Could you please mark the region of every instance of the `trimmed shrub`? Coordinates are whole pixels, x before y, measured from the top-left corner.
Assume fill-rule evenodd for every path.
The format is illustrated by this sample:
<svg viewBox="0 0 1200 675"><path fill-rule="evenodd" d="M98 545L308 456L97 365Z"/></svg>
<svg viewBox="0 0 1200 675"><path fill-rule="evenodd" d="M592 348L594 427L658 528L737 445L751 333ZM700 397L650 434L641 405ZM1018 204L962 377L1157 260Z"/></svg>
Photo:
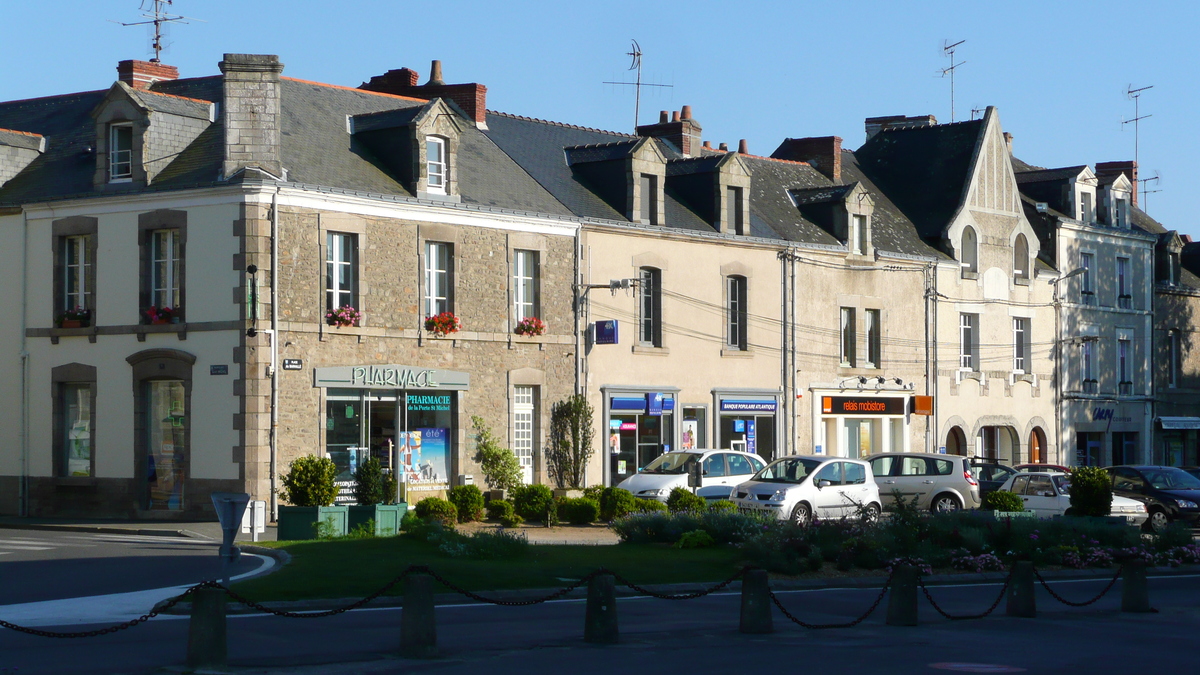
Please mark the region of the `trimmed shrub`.
<svg viewBox="0 0 1200 675"><path fill-rule="evenodd" d="M537 484L519 486L513 490L513 497L514 509L517 515L526 520L545 521L554 502L553 493L548 486Z"/></svg>
<svg viewBox="0 0 1200 675"><path fill-rule="evenodd" d="M600 521L609 522L634 512L637 508L638 499L629 491L615 487L605 487L602 491L600 498Z"/></svg>
<svg viewBox="0 0 1200 675"><path fill-rule="evenodd" d="M667 508L674 513L688 511L701 511L707 509L707 501L702 497L696 495L686 488L678 487L672 489L668 497L667 504Z"/></svg>
<svg viewBox="0 0 1200 675"><path fill-rule="evenodd" d="M1017 495L1010 492L997 490L986 494L983 499L982 509L986 510L1002 512L1019 512L1025 510L1023 500Z"/></svg>
<svg viewBox="0 0 1200 675"><path fill-rule="evenodd" d="M523 522L523 518L515 514L513 503L508 500L494 500L487 503L487 514L489 520L499 521L502 526L508 528L517 527Z"/></svg>
<svg viewBox="0 0 1200 675"><path fill-rule="evenodd" d="M436 497L427 497L416 504L415 510L417 517L425 521L433 520L439 522L448 528L453 528L458 519L458 511L454 504L446 500Z"/></svg>
<svg viewBox="0 0 1200 675"><path fill-rule="evenodd" d="M583 498L566 498L559 501L558 506L558 518L576 525L595 523L599 516L600 508L598 500Z"/></svg>
<svg viewBox="0 0 1200 675"><path fill-rule="evenodd" d="M512 533L504 530L494 531L477 531L468 536L452 530L432 529L428 535L428 541L436 545L439 552L450 557L483 560L506 559L521 557L527 553L529 546L528 541L523 533Z"/></svg>
<svg viewBox="0 0 1200 675"><path fill-rule="evenodd" d="M460 523L472 522L482 519L485 501L482 493L479 488L473 485L459 485L451 488L448 493L448 500L457 508L457 518Z"/></svg>
<svg viewBox="0 0 1200 675"><path fill-rule="evenodd" d="M737 512L737 505L733 502L729 500L719 500L708 503L708 510L713 511Z"/></svg>
<svg viewBox="0 0 1200 675"><path fill-rule="evenodd" d="M714 546L716 542L711 535L701 529L685 532L674 545L677 548L683 549L692 548L698 548Z"/></svg>
<svg viewBox="0 0 1200 675"><path fill-rule="evenodd" d="M1069 491L1071 508L1074 515L1103 517L1109 515L1111 510L1112 496L1111 477L1106 471L1099 467L1075 467L1070 474L1070 486Z"/></svg>
<svg viewBox="0 0 1200 675"><path fill-rule="evenodd" d="M586 498L593 499L599 502L603 492L606 488L602 485L594 485L583 489L583 496Z"/></svg>
<svg viewBox="0 0 1200 675"><path fill-rule="evenodd" d="M383 503L385 499L385 482L380 459L373 457L369 457L358 465L354 473L354 479L356 483L354 487L354 493L356 501L359 505L374 505Z"/></svg>
<svg viewBox="0 0 1200 675"><path fill-rule="evenodd" d="M292 461L287 472L281 476L282 489L280 493L281 498L295 506L329 506L333 504L337 494L335 483L338 470L331 458L306 455Z"/></svg>
<svg viewBox="0 0 1200 675"><path fill-rule="evenodd" d="M635 498L636 502L636 512L641 513L647 513L668 512L667 506L662 502L652 499Z"/></svg>

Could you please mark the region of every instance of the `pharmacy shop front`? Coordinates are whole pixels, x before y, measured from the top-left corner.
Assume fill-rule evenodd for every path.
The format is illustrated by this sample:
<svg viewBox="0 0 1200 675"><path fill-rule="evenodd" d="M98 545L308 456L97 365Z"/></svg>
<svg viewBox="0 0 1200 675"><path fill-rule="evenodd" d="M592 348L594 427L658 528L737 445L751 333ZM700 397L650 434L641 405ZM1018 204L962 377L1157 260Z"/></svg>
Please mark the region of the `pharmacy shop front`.
<svg viewBox="0 0 1200 675"><path fill-rule="evenodd" d="M469 373L396 365L321 367L314 370L314 386L324 390L324 417L322 427L325 451L338 468L339 503L352 501L354 473L360 463L369 457L378 459L386 472L391 473L394 466L407 492L436 491L449 489L457 455L457 419L461 393L469 389Z"/></svg>
<svg viewBox="0 0 1200 675"><path fill-rule="evenodd" d="M822 393L814 391L813 432L814 454L826 454L839 457L858 458L882 452L909 452L908 413L910 395L884 393L865 395L852 394L842 391Z"/></svg>

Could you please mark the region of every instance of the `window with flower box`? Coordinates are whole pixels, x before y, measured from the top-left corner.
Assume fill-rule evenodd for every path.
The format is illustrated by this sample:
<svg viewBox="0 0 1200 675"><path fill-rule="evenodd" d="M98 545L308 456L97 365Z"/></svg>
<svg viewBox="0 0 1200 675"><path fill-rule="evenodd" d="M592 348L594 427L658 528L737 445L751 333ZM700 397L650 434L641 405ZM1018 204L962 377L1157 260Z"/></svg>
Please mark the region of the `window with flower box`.
<svg viewBox="0 0 1200 675"><path fill-rule="evenodd" d="M344 307L357 308L358 272L357 258L358 254L357 234L328 231L326 235L326 312L335 312Z"/></svg>
<svg viewBox="0 0 1200 675"><path fill-rule="evenodd" d="M53 318L56 326L70 328L91 326L95 304L95 268L97 219L88 217L71 217L53 221L52 230L55 239L54 252L55 275L53 280L54 296Z"/></svg>
<svg viewBox="0 0 1200 675"><path fill-rule="evenodd" d="M424 315L428 318L447 312L453 312L453 244L445 242L427 241L425 245L424 294Z"/></svg>
<svg viewBox="0 0 1200 675"><path fill-rule="evenodd" d="M514 319L517 323L528 318L535 318L540 316L540 283L539 252L530 250L518 250L513 251L513 289Z"/></svg>
<svg viewBox="0 0 1200 675"><path fill-rule="evenodd" d="M187 230L187 213L183 211L161 210L138 215L142 263L140 304L141 322L149 324L182 322L185 303L185 254Z"/></svg>

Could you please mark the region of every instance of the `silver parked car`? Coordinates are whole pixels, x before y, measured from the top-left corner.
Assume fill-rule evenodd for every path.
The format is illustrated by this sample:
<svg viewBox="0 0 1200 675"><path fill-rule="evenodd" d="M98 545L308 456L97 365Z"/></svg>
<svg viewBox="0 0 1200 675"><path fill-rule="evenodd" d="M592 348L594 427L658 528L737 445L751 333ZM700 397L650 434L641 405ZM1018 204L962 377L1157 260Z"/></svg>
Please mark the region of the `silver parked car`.
<svg viewBox="0 0 1200 675"><path fill-rule="evenodd" d="M735 486L732 497L741 512L748 513L770 514L781 520L790 519L799 524L809 524L814 518L825 519L856 518L861 514L868 522L877 519L881 510L878 487L873 478L868 464L862 460L817 456L788 456L773 461L751 479Z"/></svg>
<svg viewBox="0 0 1200 675"><path fill-rule="evenodd" d="M1070 506L1069 486L1071 481L1068 475L1060 472L1024 473L1013 475L1000 489L1020 496L1026 509L1040 518L1048 518L1064 515ZM1149 517L1146 505L1136 500L1113 495L1109 516L1124 518L1129 525L1140 526L1146 522Z"/></svg>
<svg viewBox="0 0 1200 675"><path fill-rule="evenodd" d="M897 496L906 501L916 498L918 508L938 512L950 512L965 508L972 509L978 508L981 503L980 484L972 471L971 460L963 456L921 453L883 453L869 457L870 466L885 504L895 503Z"/></svg>
<svg viewBox="0 0 1200 675"><path fill-rule="evenodd" d="M710 490L720 486L730 487L746 479L764 467L765 462L755 454L729 450L698 449L671 452L660 455L636 473L615 486L633 493L636 497L666 502L672 489L678 487L688 488L688 469L699 461L702 474L701 490ZM717 498L727 498L728 490L722 496Z"/></svg>

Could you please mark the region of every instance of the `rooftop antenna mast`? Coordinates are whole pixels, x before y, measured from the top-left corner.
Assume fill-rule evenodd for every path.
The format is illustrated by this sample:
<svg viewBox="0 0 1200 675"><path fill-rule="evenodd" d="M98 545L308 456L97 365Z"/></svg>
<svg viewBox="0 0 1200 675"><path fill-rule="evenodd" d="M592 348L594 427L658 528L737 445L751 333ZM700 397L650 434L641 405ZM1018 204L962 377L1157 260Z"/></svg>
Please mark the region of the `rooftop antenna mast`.
<svg viewBox="0 0 1200 675"><path fill-rule="evenodd" d="M952 124L955 120L955 71L959 66L964 65L967 61L955 62L955 52L957 47L967 41L965 39L948 45L944 44L943 49L944 54L949 57L951 65L941 70L942 78L948 74L950 78L951 104L951 113L950 120Z"/></svg>
<svg viewBox="0 0 1200 675"><path fill-rule="evenodd" d="M1135 117L1131 119L1122 121L1122 126L1133 122L1135 131L1135 165L1138 165L1139 155L1140 120L1147 118L1152 117L1152 113L1144 116L1140 116L1140 99L1141 93L1147 90L1152 89L1154 85L1147 86L1135 89L1131 84L1127 87L1126 98L1132 98L1135 104ZM1135 192L1137 188L1135 184L1134 188ZM1144 188L1142 193L1145 194ZM1142 181L1144 186L1145 181Z"/></svg>
<svg viewBox="0 0 1200 675"><path fill-rule="evenodd" d="M192 21L202 21L202 20L169 13L165 10L172 5L174 0L142 0L139 9L144 12L141 16L147 20L136 22L116 22L123 26L153 25L152 48L155 54L152 63L161 63L161 53L164 48L163 38L164 34L164 26L171 23L182 23L186 24Z"/></svg>
<svg viewBox="0 0 1200 675"><path fill-rule="evenodd" d="M634 129L635 133L638 125L640 114L640 95L642 87L653 87L672 88L673 85L642 83L642 52L639 44L634 38L631 42L631 51L626 54L631 57L632 61L628 70L636 70L636 82L620 82L606 81L605 84L610 84L630 86L635 86L635 116Z"/></svg>

